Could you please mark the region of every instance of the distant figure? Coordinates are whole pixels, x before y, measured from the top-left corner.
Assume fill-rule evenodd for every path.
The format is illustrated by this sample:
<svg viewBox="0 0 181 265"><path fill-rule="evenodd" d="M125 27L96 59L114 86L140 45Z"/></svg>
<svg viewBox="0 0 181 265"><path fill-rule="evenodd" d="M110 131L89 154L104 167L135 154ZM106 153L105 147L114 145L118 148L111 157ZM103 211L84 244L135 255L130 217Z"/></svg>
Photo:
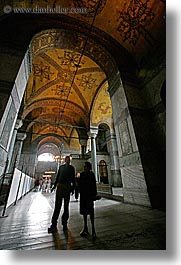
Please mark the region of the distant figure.
<svg viewBox="0 0 181 265"><path fill-rule="evenodd" d="M40 186L39 187L40 192L42 189L43 182L42 177L39 182Z"/></svg>
<svg viewBox="0 0 181 265"><path fill-rule="evenodd" d="M80 194L80 214L83 215L84 221L84 225L83 229L80 233L80 236L86 236L90 233L88 233L87 219L87 215L90 215L90 217L92 228L92 239L94 240L96 239L96 235L94 223L94 201L97 194L96 181L94 173L90 170L92 169L91 163L87 162L85 162L84 168L84 172L80 173L80 177L78 182Z"/></svg>
<svg viewBox="0 0 181 265"><path fill-rule="evenodd" d="M48 178L47 183L47 192L51 192L51 178Z"/></svg>
<svg viewBox="0 0 181 265"><path fill-rule="evenodd" d="M80 173L77 173L75 177L75 200L78 201L79 193L79 186L78 182L80 177Z"/></svg>
<svg viewBox="0 0 181 265"><path fill-rule="evenodd" d="M39 189L39 179L40 178L36 177L34 183L34 187L35 191L38 191Z"/></svg>
<svg viewBox="0 0 181 265"><path fill-rule="evenodd" d="M69 216L69 211L70 193L74 194L75 180L75 171L74 167L70 164L70 156L66 156L65 159L65 164L61 166L60 167L57 174L56 180L53 187L51 191L53 191L57 186L56 192L55 205L54 212L52 218L52 223L50 227L49 229L48 227L48 233L52 233L56 231L57 231L57 222L60 212L62 204L63 199L64 201L64 211L62 216L62 220L63 230L67 230L67 223Z"/></svg>

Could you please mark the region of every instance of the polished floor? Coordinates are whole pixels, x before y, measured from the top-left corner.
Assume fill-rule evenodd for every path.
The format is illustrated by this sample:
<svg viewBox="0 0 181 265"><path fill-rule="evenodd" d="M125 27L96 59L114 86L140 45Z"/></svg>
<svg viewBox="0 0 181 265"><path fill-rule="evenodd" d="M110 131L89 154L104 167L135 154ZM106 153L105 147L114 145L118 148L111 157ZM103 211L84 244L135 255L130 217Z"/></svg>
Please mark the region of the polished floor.
<svg viewBox="0 0 181 265"><path fill-rule="evenodd" d="M82 228L82 217L79 213L79 202L75 201L74 195L71 197L70 208L70 217L68 225L68 231L62 231L61 221L58 225L58 231L54 234L48 234L47 229L50 224L51 217L53 210L55 193L31 192L19 200L15 206L10 206L5 213L5 217L3 217L1 212L0 225L0 249L3 250L162 250L166 249L166 234L165 213L164 211L122 203L123 202L103 198L95 203L95 223L97 235L97 239L93 242L90 236L83 238L79 235ZM90 229L90 220L89 227Z"/></svg>

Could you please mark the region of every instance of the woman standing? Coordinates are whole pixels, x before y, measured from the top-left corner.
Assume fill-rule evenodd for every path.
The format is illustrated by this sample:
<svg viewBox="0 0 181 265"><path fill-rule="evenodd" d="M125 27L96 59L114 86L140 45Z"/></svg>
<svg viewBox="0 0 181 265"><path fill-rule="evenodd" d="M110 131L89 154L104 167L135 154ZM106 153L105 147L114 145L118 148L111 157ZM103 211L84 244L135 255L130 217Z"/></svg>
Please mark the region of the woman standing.
<svg viewBox="0 0 181 265"><path fill-rule="evenodd" d="M84 225L83 229L80 233L80 236L86 236L90 233L88 233L87 216L90 215L91 224L92 228L92 239L94 240L96 239L96 235L94 223L94 203L95 197L97 194L96 181L94 173L90 170L92 169L91 163L87 162L85 162L84 168L84 172L80 173L80 177L78 181L78 183L80 194L80 214L83 215L84 221Z"/></svg>

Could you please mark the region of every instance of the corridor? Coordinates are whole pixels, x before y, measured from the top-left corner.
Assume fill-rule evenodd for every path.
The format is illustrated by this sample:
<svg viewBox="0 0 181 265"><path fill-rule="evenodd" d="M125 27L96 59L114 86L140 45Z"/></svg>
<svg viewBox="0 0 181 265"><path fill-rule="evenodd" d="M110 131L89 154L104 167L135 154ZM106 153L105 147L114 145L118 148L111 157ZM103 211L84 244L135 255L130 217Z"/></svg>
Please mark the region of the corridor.
<svg viewBox="0 0 181 265"><path fill-rule="evenodd" d="M82 217L79 213L79 202L75 201L74 195L71 197L70 206L70 217L68 225L68 231L63 231L60 220L59 219L58 232L54 234L48 234L47 229L50 224L51 217L53 210L55 193L44 193L32 191L25 196L14 205L9 207L6 212L7 217L3 217L1 212L0 225L0 250L164 250L166 247L166 235L165 212L159 210L123 203L119 201L105 199L105 198L95 202L95 220L97 235L96 241L91 241L91 236L87 238L80 237L79 233L82 228Z"/></svg>

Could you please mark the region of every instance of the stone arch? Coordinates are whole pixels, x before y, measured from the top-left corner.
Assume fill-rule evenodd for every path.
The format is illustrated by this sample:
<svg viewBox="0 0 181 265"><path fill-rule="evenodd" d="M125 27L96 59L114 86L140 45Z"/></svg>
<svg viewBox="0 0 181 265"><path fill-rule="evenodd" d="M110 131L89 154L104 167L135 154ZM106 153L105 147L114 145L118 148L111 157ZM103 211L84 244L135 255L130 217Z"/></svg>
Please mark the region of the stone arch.
<svg viewBox="0 0 181 265"><path fill-rule="evenodd" d="M107 138L110 134L110 129L108 124L104 123L100 123L98 127L98 133L96 139L96 144L98 153L99 152L106 152L106 153L108 152L107 147Z"/></svg>
<svg viewBox="0 0 181 265"><path fill-rule="evenodd" d="M126 74L120 73L119 71L121 63L118 70L118 65L116 61L104 46L96 41L91 36L87 42L87 46L85 50L85 55L88 56L98 64L104 72L107 77L112 106L113 108L113 119L116 126L116 140L118 141L122 138L122 145L120 145L119 154L120 158L122 158L122 154L126 155L133 153L133 146L129 145L131 141L130 135L130 131L134 132L129 110L128 105L127 99L125 93L125 89L122 82L121 77L122 74L124 79L125 79ZM71 41L73 36L74 40L78 38L78 46L77 50L82 47L82 45L86 39L86 35L80 34L76 32L69 31L64 29L55 29L57 30L52 30L52 34L49 42L44 42L48 44L47 49L51 48L51 42L56 46L61 44L70 49L75 49L75 43ZM123 183L125 190L125 201L129 202L133 200L137 203L141 203L139 193L139 188L136 194L137 198L133 198L132 190L129 187L131 182L134 188L137 182L127 181L126 182L127 174L125 171L125 165L121 166L122 173L125 177ZM139 167L141 173L143 188L142 190L146 198L142 203L149 206L149 201L145 182L143 170L138 150L136 158L138 162L135 168L137 170ZM34 44L37 48L30 52L31 56L41 51L41 44L40 47L37 45L42 43L40 41ZM25 65L27 66L29 62L30 58L28 52L23 63L23 69L21 66L21 71L25 70ZM124 56L121 57L122 64L124 64L123 59ZM126 65L129 61L125 58ZM26 73L26 79L28 71L23 71ZM123 145L123 143L126 147L124 151ZM70 38L68 43L66 38ZM25 90L25 81L23 84ZM124 135L121 135L122 131L124 132ZM119 180L116 185L119 185ZM42 33L40 32L40 39ZM44 35L46 31L45 30L43 33ZM123 152L126 150L128 153ZM22 89L21 87L22 95L23 93ZM131 166L133 163L131 160ZM120 114L122 115L120 118Z"/></svg>
<svg viewBox="0 0 181 265"><path fill-rule="evenodd" d="M109 184L108 179L108 173L107 164L105 160L100 160L98 164L99 168L99 174L100 182L104 184Z"/></svg>
<svg viewBox="0 0 181 265"><path fill-rule="evenodd" d="M61 148L55 143L50 142L50 143L46 141L46 143L41 143L41 140L38 145L37 156L43 153L51 153L55 156L60 156L61 150Z"/></svg>

